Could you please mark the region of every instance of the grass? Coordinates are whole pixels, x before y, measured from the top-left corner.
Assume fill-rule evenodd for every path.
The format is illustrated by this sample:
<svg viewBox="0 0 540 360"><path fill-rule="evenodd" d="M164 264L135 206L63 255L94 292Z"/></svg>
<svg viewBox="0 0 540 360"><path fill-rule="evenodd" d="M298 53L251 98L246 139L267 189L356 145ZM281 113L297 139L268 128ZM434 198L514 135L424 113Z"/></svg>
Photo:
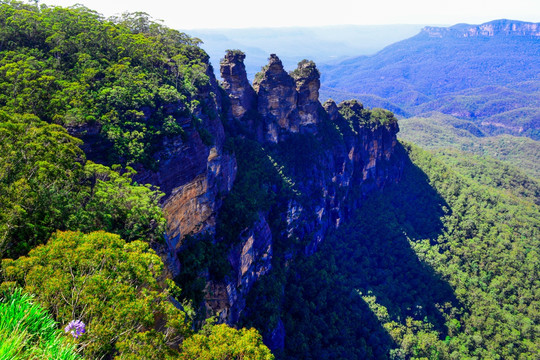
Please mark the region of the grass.
<svg viewBox="0 0 540 360"><path fill-rule="evenodd" d="M19 289L12 292L6 291L0 292L0 360L25 360L36 359L75 360L83 358L75 350L75 348L57 327L57 325L48 312L38 305L34 304L30 295L24 293Z"/></svg>

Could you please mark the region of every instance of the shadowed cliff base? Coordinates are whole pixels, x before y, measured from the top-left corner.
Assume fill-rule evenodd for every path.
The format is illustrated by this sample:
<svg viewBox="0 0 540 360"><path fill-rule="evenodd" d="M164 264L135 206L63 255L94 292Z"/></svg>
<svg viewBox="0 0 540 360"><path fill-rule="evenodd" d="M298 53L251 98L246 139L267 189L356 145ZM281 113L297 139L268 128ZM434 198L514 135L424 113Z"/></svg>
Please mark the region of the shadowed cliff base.
<svg viewBox="0 0 540 360"><path fill-rule="evenodd" d="M322 242L315 254L299 258L286 269L277 269L264 281L256 285L248 302L246 325L256 325L266 336L266 341L281 359L309 358L318 359L346 358L351 359L377 359L400 358L412 350L425 354L436 352L435 343L449 336L448 325L452 319L458 319L461 306L452 289L432 268L421 260L411 242L429 239L435 244L438 237L444 230L441 220L449 206L430 185L427 175L411 161L400 143L396 149L396 155L406 159L401 183L387 185L383 193L377 192L369 196L358 211ZM282 349L277 348L276 332L282 331L285 335ZM254 318L265 313L266 322ZM275 303L283 304L280 311ZM286 284L280 290L279 282ZM268 304L268 298L273 298L272 304Z"/></svg>

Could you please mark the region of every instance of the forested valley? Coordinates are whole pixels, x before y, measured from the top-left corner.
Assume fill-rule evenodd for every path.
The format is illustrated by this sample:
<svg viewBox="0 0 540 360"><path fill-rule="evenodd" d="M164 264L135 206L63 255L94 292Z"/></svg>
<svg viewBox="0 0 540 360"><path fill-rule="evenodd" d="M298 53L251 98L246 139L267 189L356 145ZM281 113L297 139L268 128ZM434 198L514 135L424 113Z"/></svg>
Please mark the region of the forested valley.
<svg viewBox="0 0 540 360"><path fill-rule="evenodd" d="M424 149L403 140L392 144L377 179L362 173L370 192L357 183L334 191L348 207L342 222L336 217L317 243L313 224L323 217L317 202L330 203L317 181L338 182L322 166L355 136L396 131L399 121L388 110L363 108L356 100L339 104L339 121L332 121L319 102L315 111L322 114L317 133L295 133L275 144L256 141L246 126L228 119L231 105L225 92L216 81L206 53L199 48L199 40L152 21L144 12L108 19L82 6L64 8L0 0L0 359L524 359L540 358L540 184L535 171L523 171L510 162L489 157L489 152L467 152L466 146ZM181 265L170 265L171 217L164 209L164 198L183 193L171 185L162 168L178 155L190 172L196 165L197 152L188 151L199 149L212 182L225 174L226 163L236 171L229 185L207 191L213 198L211 229L193 227L173 254ZM235 280L233 254L250 252L243 247L258 226L273 240L271 249L253 263L261 266L255 282L237 286L248 287L244 308L234 323L207 304L217 298L210 285ZM297 216L298 229L289 229L293 203L310 213L304 218ZM316 73L314 63L305 61L290 75L302 80L302 69ZM254 125L263 120L253 115ZM196 216L203 206L188 215Z"/></svg>
<svg viewBox="0 0 540 360"><path fill-rule="evenodd" d="M276 304L263 304L266 293L280 280L286 283L283 298L285 314L283 321L288 336L282 358L330 359L334 358L421 359L534 359L539 351L539 234L538 181L528 178L514 168L501 173L502 164L482 158L470 158L469 154L454 152L432 154L410 144L404 144L402 150L410 157L402 181L371 197L349 222L327 239L314 256L307 256L294 263L289 270L262 284L250 305L272 314Z"/></svg>

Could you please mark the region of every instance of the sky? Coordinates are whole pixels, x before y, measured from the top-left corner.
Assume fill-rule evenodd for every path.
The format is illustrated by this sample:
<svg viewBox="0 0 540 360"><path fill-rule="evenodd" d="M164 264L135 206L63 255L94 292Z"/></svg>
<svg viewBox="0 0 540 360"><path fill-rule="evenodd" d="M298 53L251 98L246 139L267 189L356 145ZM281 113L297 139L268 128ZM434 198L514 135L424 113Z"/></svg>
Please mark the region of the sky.
<svg viewBox="0 0 540 360"><path fill-rule="evenodd" d="M144 11L157 20L163 20L164 24L172 28L185 30L190 29L269 27L313 26L334 25L427 24L450 25L458 23L478 24L500 18L536 22L540 22L540 0L319 0L199 0L40 0L39 2L49 5L70 6L79 3L106 16L116 15L128 11Z"/></svg>

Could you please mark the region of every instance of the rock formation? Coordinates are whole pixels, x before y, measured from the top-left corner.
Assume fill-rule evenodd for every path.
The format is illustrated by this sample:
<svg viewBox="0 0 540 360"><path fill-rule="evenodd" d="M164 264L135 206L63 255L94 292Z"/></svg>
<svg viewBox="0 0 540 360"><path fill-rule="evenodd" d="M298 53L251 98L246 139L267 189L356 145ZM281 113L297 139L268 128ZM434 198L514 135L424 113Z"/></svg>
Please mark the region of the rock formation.
<svg viewBox="0 0 540 360"><path fill-rule="evenodd" d="M303 60L298 64L298 68L294 70L291 74L295 81L296 86L296 90L298 94L297 106L300 119L300 127L307 128L309 127L312 131L316 130L316 124L320 121L321 111L323 110L319 100L320 78L320 74L313 61Z"/></svg>
<svg viewBox="0 0 540 360"><path fill-rule="evenodd" d="M228 51L220 63L220 71L222 79L222 87L226 92L230 102L230 116L239 124L243 124L243 130L259 140L262 140L262 124L257 112L257 95L248 81L244 63L245 54L238 50Z"/></svg>
<svg viewBox="0 0 540 360"><path fill-rule="evenodd" d="M232 116L236 119L241 120L247 113L252 112L251 116L255 115L253 113L257 108L257 101L256 94L248 80L243 60L245 59L245 54L239 51L229 51L221 61L220 66L220 71L222 79L223 79L222 86L229 96L231 104Z"/></svg>
<svg viewBox="0 0 540 360"><path fill-rule="evenodd" d="M367 194L399 180L402 164L400 159L393 154L396 145L397 121L391 113L383 110L369 111L356 101L347 101L337 105L332 101L325 102L324 107L319 101L320 75L314 63L306 60L299 63L298 68L288 74L277 56L271 55L268 63L256 77L254 83L257 100L249 100L250 104L258 103L257 114L232 110L231 121L239 121L249 128L252 120L249 116L260 116L264 124L263 137L254 139L270 144L279 157L292 158L287 170L287 175L294 180L294 188L304 199L286 199L286 238L310 239L302 251L311 255L330 230L336 228L361 204ZM220 300L221 308L214 303L213 310L220 313L223 321L234 322L240 317L245 305L245 299L253 284L271 268L272 260L273 236L268 226L267 214L259 213L258 219L251 228L244 230L240 244L229 253L229 260L233 268L233 275L226 285L228 298ZM229 52L222 61L221 73L232 107L239 106L244 110L247 103L246 98L251 99L247 78L244 71L237 71L235 77L231 77L234 68L243 69L243 57L234 52ZM278 344L283 343L279 336L284 332L277 328L266 340ZM243 113L242 117L234 114Z"/></svg>
<svg viewBox="0 0 540 360"><path fill-rule="evenodd" d="M265 139L276 144L287 132L299 132L299 117L297 109L297 104L298 96L294 79L284 70L281 60L273 53L270 57L269 62L256 77L254 83L254 88L258 96L258 111L264 122L264 127Z"/></svg>
<svg viewBox="0 0 540 360"><path fill-rule="evenodd" d="M237 168L235 154L225 151L226 135L223 124L240 138L248 137L269 148L287 167L280 170L298 196L282 199L277 219L285 219L284 230L275 233L268 211L258 210L257 219L230 244L226 256L233 270L222 280L211 279L207 274L205 307L225 322L236 323L245 310L247 296L255 283L273 269L276 235L282 243L296 238L301 245L287 249L289 259L293 259L297 252L312 254L330 230L339 227L362 202L367 194L400 179L402 162L395 154L397 122L391 113L380 110L369 111L356 101L343 102L337 106L332 100L321 105L318 98L320 83L318 70L312 61L303 60L295 71L288 74L277 56L271 54L268 65L256 77L253 88L248 82L243 62L245 55L238 51L229 51L221 62L220 71L223 79L221 91L210 66L207 73L210 81L197 98L197 108L191 109L192 115L201 121L196 126L190 117L181 122L185 135L164 139L156 156L160 160L157 170L140 169L136 181L158 185L166 194L163 204L169 227L165 249L158 249L168 265L173 277L182 270L177 255L185 235L196 235L203 232L214 234L218 214L223 200L231 190L236 177ZM278 347L283 345L284 328L279 320L276 329L265 336L266 341Z"/></svg>
<svg viewBox="0 0 540 360"><path fill-rule="evenodd" d="M214 75L212 67L208 64L207 75L211 81L198 96L198 106L192 110L192 116L201 120L201 125L196 126L190 117L180 122L186 134L164 139L155 156L159 163L159 167L155 171L139 167L135 180L142 183L150 183L158 186L165 194L162 204L167 221L168 230L167 237L167 249L157 249L165 259L172 275L176 276L181 269L175 253L181 245L181 239L187 235L199 233L203 231L213 231L215 224L215 217L222 203L222 199L232 188L236 175L236 157L224 151L225 131L219 116L222 111L217 82ZM205 140L202 134L206 134Z"/></svg>

